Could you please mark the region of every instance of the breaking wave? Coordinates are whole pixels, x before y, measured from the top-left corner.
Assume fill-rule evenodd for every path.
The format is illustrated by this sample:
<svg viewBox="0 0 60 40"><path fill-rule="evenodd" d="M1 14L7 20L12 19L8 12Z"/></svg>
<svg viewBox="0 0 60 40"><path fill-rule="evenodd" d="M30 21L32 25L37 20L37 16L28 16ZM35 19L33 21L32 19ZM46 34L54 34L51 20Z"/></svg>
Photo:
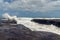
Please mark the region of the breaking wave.
<svg viewBox="0 0 60 40"><path fill-rule="evenodd" d="M16 16L11 16L7 13L6 13L1 16L4 18L10 20L16 20L17 24L22 24L33 31L43 31L55 33L60 35L60 28L59 28L56 26L52 24L48 25L44 24L39 24L30 20L35 19L37 18L27 18L19 17L19 18ZM40 19L41 19L41 18L40 17ZM54 19L54 18L53 17L53 19Z"/></svg>

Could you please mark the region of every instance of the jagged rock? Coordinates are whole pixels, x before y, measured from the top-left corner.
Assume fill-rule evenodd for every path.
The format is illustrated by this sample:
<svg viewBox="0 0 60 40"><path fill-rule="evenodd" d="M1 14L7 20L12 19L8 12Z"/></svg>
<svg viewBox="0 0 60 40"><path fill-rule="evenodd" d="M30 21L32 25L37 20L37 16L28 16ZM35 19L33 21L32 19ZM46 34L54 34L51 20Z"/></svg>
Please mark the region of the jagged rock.
<svg viewBox="0 0 60 40"><path fill-rule="evenodd" d="M18 25L10 27L0 27L0 40L60 40L60 35L55 34L53 33L40 31L33 31L23 25L19 24L21 25Z"/></svg>

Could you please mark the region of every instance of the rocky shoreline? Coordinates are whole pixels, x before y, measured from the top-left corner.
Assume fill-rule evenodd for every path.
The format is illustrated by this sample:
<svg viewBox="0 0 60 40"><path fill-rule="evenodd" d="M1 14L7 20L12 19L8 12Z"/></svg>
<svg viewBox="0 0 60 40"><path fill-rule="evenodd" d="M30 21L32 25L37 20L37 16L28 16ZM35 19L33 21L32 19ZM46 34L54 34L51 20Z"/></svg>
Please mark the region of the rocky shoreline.
<svg viewBox="0 0 60 40"><path fill-rule="evenodd" d="M12 26L14 25L6 26L8 25L1 27L0 28L0 40L60 40L60 35L48 32L40 31L33 31L23 25L19 24L19 25Z"/></svg>
<svg viewBox="0 0 60 40"><path fill-rule="evenodd" d="M16 24L16 21L15 20L9 21L11 20L4 20L0 22L0 40L60 40L60 35L54 33L43 31L33 31L25 26L21 24Z"/></svg>

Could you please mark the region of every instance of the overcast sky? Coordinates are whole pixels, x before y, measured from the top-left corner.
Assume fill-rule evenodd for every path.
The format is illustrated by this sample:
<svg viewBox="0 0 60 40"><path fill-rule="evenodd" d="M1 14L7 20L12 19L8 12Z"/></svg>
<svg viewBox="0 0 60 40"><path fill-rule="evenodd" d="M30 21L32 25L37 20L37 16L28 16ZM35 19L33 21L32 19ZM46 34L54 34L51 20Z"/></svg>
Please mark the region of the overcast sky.
<svg viewBox="0 0 60 40"><path fill-rule="evenodd" d="M25 17L60 17L60 0L0 0L0 15L2 15L4 13L9 13L11 15L16 15L22 17L20 16Z"/></svg>

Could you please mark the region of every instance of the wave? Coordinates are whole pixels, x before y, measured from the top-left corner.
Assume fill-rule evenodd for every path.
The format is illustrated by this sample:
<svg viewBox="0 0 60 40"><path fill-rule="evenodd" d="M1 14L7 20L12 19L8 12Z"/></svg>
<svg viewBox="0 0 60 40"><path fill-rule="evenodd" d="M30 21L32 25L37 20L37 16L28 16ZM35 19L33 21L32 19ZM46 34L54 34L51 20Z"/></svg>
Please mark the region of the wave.
<svg viewBox="0 0 60 40"><path fill-rule="evenodd" d="M56 19L60 19L60 18L27 18L23 17L11 16L7 13L6 13L2 15L3 18L9 20L14 20L18 23L16 24L22 24L33 31L43 31L55 33L60 35L60 28L59 28L56 26L52 24L48 25L44 24L39 24L35 22L34 22L30 20L37 19L45 19L49 20Z"/></svg>

